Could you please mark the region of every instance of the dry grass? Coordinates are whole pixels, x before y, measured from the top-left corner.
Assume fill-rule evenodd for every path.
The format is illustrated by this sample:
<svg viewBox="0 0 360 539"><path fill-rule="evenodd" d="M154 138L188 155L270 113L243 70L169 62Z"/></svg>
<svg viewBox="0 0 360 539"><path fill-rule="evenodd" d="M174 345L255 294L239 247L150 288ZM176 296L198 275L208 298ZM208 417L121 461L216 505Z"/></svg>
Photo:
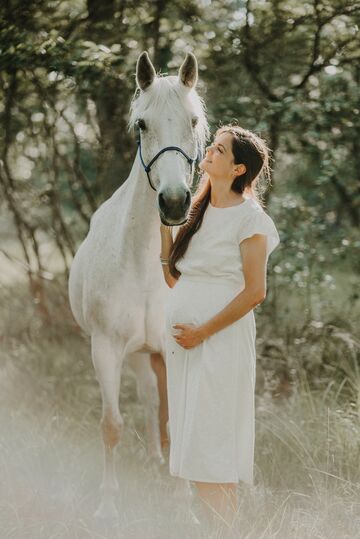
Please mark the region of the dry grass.
<svg viewBox="0 0 360 539"><path fill-rule="evenodd" d="M124 368L120 402L126 425L123 441L117 451L117 474L120 485L118 504L121 519L112 529L105 530L98 527L91 516L97 505L102 468L102 449L99 428L101 401L89 354L88 343L74 328L66 303L66 295L61 287L52 286L50 311L56 313L56 324L46 327L41 324L23 285L0 288L2 310L1 323L0 390L1 408L0 477L0 519L1 539L154 538L218 538L229 536L218 528L210 531L181 524L187 513L186 502L173 498L174 480L168 474L167 463L161 469L147 458L144 436L143 411L136 398L136 386L131 370ZM278 401L273 399L270 392L258 391L257 400L255 487L239 485L240 501L237 537L247 539L360 539L360 432L358 403L344 399L338 384L328 384L326 389L310 389L304 372L300 372L296 389L290 397ZM347 374L356 394L360 387L355 364ZM199 510L195 498L194 511Z"/></svg>

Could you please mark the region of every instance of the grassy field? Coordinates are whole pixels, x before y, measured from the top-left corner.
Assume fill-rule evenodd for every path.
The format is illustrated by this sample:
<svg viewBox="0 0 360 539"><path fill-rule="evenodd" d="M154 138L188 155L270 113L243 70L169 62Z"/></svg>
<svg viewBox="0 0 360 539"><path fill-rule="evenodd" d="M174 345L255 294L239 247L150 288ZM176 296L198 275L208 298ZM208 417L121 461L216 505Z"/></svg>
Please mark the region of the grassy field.
<svg viewBox="0 0 360 539"><path fill-rule="evenodd" d="M218 538L229 536L219 528L211 531L182 524L186 516L186 502L173 498L174 480L168 473L168 462L161 468L147 458L144 434L143 411L136 398L136 384L130 369L124 368L120 404L125 421L125 434L117 452L117 473L120 485L118 504L121 520L109 530L101 529L92 517L99 498L98 488L102 470L102 447L99 426L102 405L90 358L88 340L76 330L72 321L64 288L52 283L49 310L54 317L51 326L41 322L24 282L17 275L0 286L1 317L0 400L1 441L0 446L0 519L1 539L170 538ZM239 484L240 500L237 537L247 539L360 539L360 426L359 422L360 378L356 353L352 353L349 334L338 328L324 334L324 327L311 327L305 336L293 334L288 339L271 335L260 311L258 330L259 367L256 403L255 487ZM310 380L306 366L324 356L331 356L326 370L319 370L317 384ZM337 371L333 364L342 357L342 370ZM325 375L334 375L333 381L324 383ZM194 513L198 510L197 501L193 498Z"/></svg>

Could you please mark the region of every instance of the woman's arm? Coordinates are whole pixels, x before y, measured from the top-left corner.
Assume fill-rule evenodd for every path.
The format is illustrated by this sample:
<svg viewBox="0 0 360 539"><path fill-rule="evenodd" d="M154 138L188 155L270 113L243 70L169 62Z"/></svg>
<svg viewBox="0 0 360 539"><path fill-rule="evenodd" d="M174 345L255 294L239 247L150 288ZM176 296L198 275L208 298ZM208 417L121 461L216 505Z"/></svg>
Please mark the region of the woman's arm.
<svg viewBox="0 0 360 539"><path fill-rule="evenodd" d="M160 225L161 241L161 252L160 257L168 261L170 255L173 244L173 241L171 231L171 227L162 224ZM170 288L174 287L177 281L177 279L172 276L169 270L169 264L163 264L162 266L164 277L166 282Z"/></svg>
<svg viewBox="0 0 360 539"><path fill-rule="evenodd" d="M245 284L245 288L223 309L212 318L197 328L204 339L240 319L253 308L264 300L266 296L266 247L267 239L265 235L260 234L256 234L251 237L246 239L241 242L240 247Z"/></svg>

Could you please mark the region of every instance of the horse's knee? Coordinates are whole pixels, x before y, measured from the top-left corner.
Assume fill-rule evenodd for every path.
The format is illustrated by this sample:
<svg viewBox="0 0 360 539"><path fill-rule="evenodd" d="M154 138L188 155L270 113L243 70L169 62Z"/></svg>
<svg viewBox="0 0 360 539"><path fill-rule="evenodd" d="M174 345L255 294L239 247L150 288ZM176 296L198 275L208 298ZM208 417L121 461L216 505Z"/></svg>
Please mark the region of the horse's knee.
<svg viewBox="0 0 360 539"><path fill-rule="evenodd" d="M109 413L105 413L101 420L101 427L103 439L105 446L111 449L117 445L120 440L123 428L124 423L121 415L120 414L115 417Z"/></svg>

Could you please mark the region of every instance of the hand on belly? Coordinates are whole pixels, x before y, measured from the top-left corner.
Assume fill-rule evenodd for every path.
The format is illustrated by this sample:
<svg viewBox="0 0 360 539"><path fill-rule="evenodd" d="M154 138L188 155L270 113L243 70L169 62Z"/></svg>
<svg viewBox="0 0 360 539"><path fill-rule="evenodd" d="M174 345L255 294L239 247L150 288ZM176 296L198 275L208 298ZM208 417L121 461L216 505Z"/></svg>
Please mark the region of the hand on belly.
<svg viewBox="0 0 360 539"><path fill-rule="evenodd" d="M197 346L203 341L205 337L200 327L193 323L184 324L178 323L173 325L172 326L172 334L177 343L184 348L187 349L193 348Z"/></svg>

